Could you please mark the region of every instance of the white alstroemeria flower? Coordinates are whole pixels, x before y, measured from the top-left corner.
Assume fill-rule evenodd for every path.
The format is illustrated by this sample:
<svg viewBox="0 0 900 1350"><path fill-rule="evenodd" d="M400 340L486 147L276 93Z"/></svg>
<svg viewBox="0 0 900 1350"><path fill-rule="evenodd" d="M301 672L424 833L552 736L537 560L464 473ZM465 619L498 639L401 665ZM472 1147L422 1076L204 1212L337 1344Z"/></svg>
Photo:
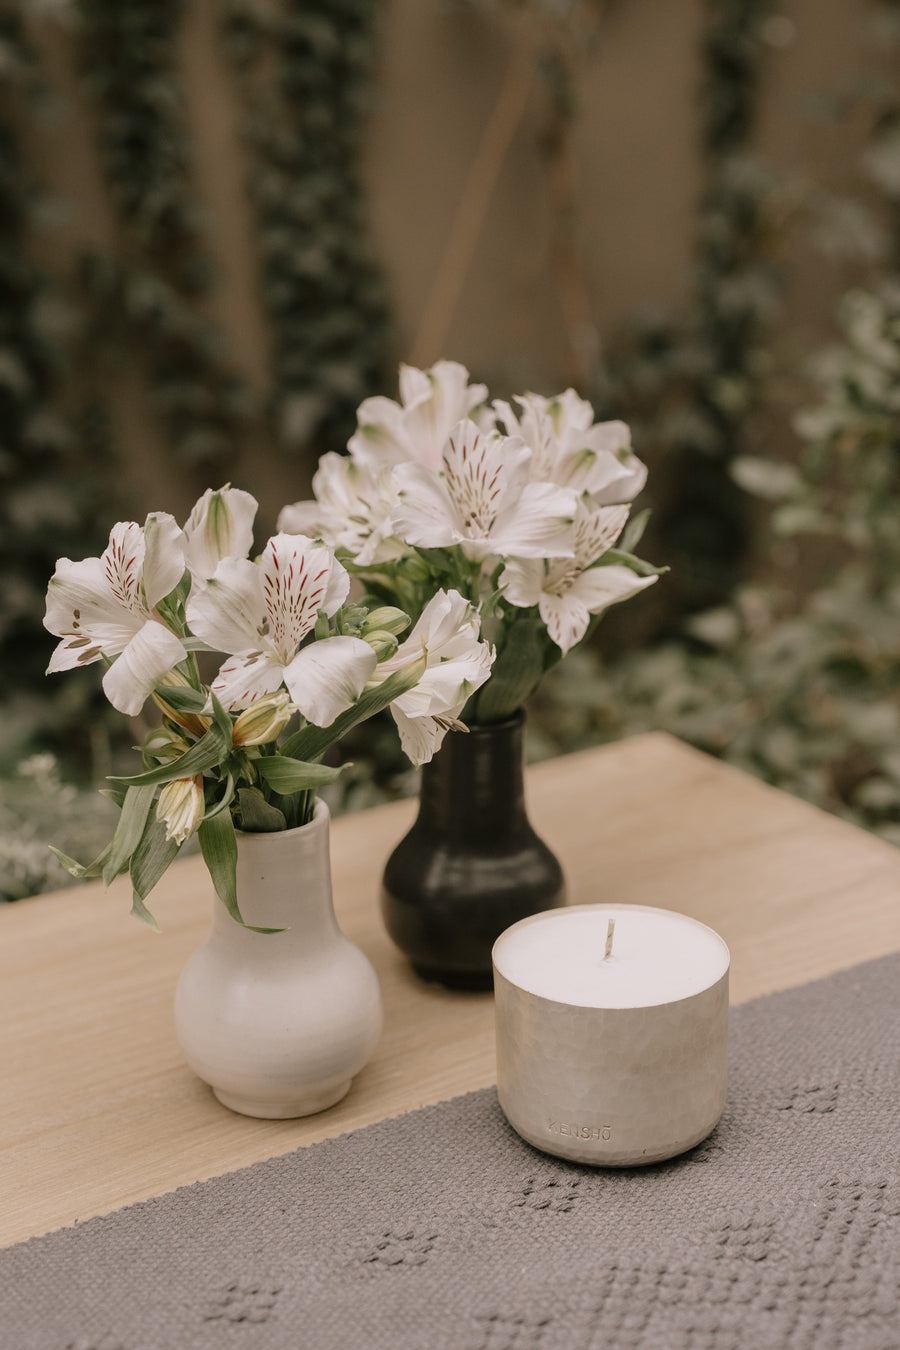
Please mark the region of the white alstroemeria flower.
<svg viewBox="0 0 900 1350"><path fill-rule="evenodd" d="M345 548L354 555L354 561L363 566L386 561L401 555L406 550L391 534L391 514L397 499L392 482L390 466L386 464L373 469L335 452L329 452L322 456L312 482L314 499L285 506L278 516L278 531L320 539L334 549Z"/></svg>
<svg viewBox="0 0 900 1350"><path fill-rule="evenodd" d="M531 471L532 480L553 482L591 496L597 505L630 502L643 487L647 476L646 466L632 453L629 427L621 421L595 423L593 407L570 389L552 399L530 393L516 398L521 412L515 413L510 404L502 401L494 402L495 415L509 434L519 436L533 452Z"/></svg>
<svg viewBox="0 0 900 1350"><path fill-rule="evenodd" d="M407 461L417 462L435 469L440 466L442 454L451 431L461 421L469 417L487 398L487 387L480 384L470 385L468 370L457 362L439 361L426 371L405 365L400 366L400 403L381 396L366 399L358 409L358 429L347 445L354 459L373 468L385 464L393 465Z"/></svg>
<svg viewBox="0 0 900 1350"><path fill-rule="evenodd" d="M478 616L472 606L455 590L440 590L429 602L409 636L390 659L380 664L377 673L379 681L426 656L426 670L416 685L393 701L391 711L399 730L403 751L415 766L428 762L439 747L447 730L455 724L467 700L489 677L495 653L489 643L480 640Z"/></svg>
<svg viewBox="0 0 900 1350"><path fill-rule="evenodd" d="M184 527L185 545L185 559L195 581L202 582L211 577L222 558L229 557L246 558L253 543L253 525L258 506L256 499L250 493L227 486L217 490L207 489L194 506Z"/></svg>
<svg viewBox="0 0 900 1350"><path fill-rule="evenodd" d="M205 799L202 773L191 777L173 780L162 787L157 804L156 814L159 821L166 826L166 840L173 840L180 845L199 827L205 813Z"/></svg>
<svg viewBox="0 0 900 1350"><path fill-rule="evenodd" d="M320 610L330 617L344 603L351 578L330 550L301 535L278 534L269 540L259 563L233 558L223 558L204 590L190 599L186 611L191 631L208 644L232 655L209 686L227 710L244 708L286 686L295 705L311 723L326 727L357 700L377 664L371 646L356 638L338 635L299 646L313 629Z"/></svg>
<svg viewBox="0 0 900 1350"><path fill-rule="evenodd" d="M546 482L529 482L531 452L519 438L504 437L496 432L482 432L471 420L459 423L448 440L439 474L420 464L400 464L393 471L399 502L392 515L394 533L406 542L423 547L460 546L467 557L479 561L491 555L529 558L572 557L574 545L573 524L577 502L574 492Z"/></svg>
<svg viewBox="0 0 900 1350"><path fill-rule="evenodd" d="M143 528L135 522L119 522L111 529L108 547L100 557L75 562L61 557L49 585L44 626L62 640L52 655L47 674L97 662L103 657L114 660L101 681L110 703L124 715L135 716L157 683L188 654L180 639L153 614L157 604L177 586L185 571L183 535L172 516L165 513L149 514Z"/></svg>
<svg viewBox="0 0 900 1350"><path fill-rule="evenodd" d="M590 616L632 596L657 580L656 576L643 577L621 564L592 566L614 543L623 529L629 513L627 505L595 507L583 498L579 503L575 532L575 556L573 561L542 561L531 559L509 559L499 581L505 599L519 608L537 606L551 638L565 654L585 636L590 620Z"/></svg>

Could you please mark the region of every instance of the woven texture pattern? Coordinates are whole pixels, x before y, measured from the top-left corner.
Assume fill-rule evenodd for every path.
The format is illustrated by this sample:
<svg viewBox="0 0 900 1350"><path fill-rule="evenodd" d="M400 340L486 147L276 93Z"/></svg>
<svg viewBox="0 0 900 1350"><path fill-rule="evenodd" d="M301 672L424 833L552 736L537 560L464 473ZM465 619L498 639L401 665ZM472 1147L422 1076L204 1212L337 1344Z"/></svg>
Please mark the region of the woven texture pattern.
<svg viewBox="0 0 900 1350"><path fill-rule="evenodd" d="M900 955L742 1006L732 1013L730 1089L725 1115L714 1135L682 1159L643 1169L595 1170L551 1159L524 1144L506 1125L492 1090L470 1094L0 1252L0 1346L7 1350L433 1350L899 1350L900 1331Z"/></svg>

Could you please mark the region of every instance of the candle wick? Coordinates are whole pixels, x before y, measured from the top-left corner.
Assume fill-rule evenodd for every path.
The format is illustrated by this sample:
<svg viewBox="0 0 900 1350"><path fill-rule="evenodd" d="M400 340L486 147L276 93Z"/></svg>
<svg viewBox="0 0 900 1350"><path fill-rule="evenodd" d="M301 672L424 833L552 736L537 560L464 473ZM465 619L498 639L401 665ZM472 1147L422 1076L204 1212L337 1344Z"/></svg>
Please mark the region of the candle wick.
<svg viewBox="0 0 900 1350"><path fill-rule="evenodd" d="M609 958L612 952L613 939L615 927L615 919L609 919L608 924L604 957L604 960Z"/></svg>

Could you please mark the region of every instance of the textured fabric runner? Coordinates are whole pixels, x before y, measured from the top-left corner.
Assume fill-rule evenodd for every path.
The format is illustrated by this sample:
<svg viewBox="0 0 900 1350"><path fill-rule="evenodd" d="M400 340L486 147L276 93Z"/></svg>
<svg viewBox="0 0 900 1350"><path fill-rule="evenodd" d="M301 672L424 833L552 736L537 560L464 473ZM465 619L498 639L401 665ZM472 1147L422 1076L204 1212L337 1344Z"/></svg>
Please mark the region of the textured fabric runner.
<svg viewBox="0 0 900 1350"><path fill-rule="evenodd" d="M0 1347L9 1350L478 1350L899 1350L900 1332L900 954L733 1010L728 1106L716 1133L683 1158L644 1169L598 1170L556 1161L524 1144L505 1123L493 1089L477 1092L167 1195L0 1252Z"/></svg>

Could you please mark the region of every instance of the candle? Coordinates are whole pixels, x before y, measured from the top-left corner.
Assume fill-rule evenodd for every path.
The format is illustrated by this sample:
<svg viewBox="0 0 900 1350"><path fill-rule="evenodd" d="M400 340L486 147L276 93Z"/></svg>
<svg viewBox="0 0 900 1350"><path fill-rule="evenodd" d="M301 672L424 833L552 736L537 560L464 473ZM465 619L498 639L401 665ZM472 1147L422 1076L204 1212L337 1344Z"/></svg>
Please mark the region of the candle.
<svg viewBox="0 0 900 1350"><path fill-rule="evenodd" d="M663 1161L696 1145L712 1131L721 1116L726 1094L729 951L725 943L711 928L673 911L638 906L602 904L564 907L528 917L504 931L493 947L499 1102L512 1127L528 1142L546 1152L575 1161L612 1167Z"/></svg>

